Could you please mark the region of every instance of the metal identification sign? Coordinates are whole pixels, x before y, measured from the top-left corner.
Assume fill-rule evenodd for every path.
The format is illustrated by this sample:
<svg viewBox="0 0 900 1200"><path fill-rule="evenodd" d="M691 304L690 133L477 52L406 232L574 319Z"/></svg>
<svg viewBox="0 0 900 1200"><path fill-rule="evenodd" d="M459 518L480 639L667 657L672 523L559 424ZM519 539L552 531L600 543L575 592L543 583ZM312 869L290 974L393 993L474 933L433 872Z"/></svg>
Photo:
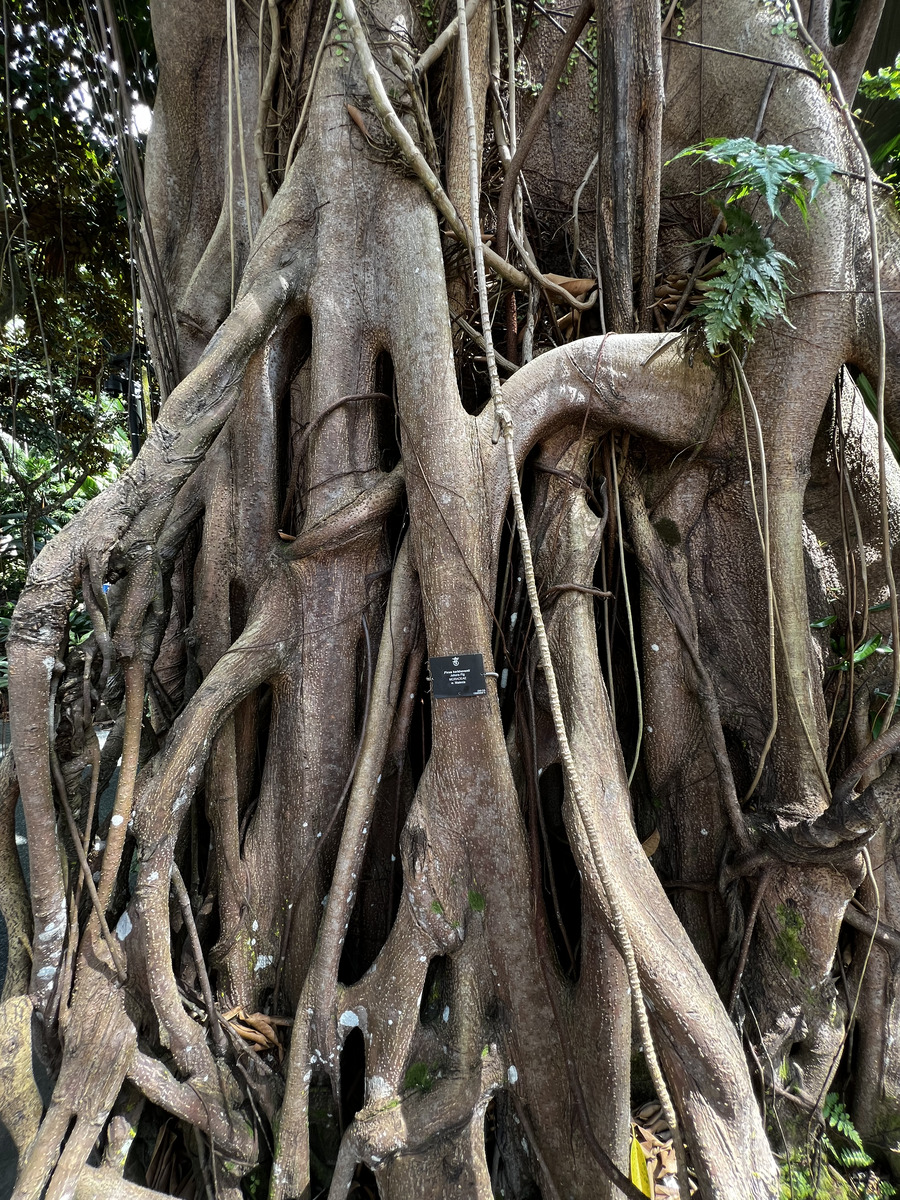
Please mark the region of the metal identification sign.
<svg viewBox="0 0 900 1200"><path fill-rule="evenodd" d="M429 665L432 684L432 693L435 698L456 698L478 696L486 694L486 683L483 654L461 654L452 656L429 658Z"/></svg>

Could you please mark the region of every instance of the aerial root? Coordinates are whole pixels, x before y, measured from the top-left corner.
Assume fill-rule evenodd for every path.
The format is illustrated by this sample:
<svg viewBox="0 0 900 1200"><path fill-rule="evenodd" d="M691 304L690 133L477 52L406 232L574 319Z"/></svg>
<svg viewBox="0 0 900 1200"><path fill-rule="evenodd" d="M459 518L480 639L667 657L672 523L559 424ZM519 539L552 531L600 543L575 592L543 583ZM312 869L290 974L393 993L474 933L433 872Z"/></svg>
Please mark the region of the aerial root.
<svg viewBox="0 0 900 1200"><path fill-rule="evenodd" d="M27 991L31 966L31 937L32 923L31 908L15 840L15 813L19 792L13 753L9 751L0 762L0 912L6 925L8 944L8 959L1 999L4 1001Z"/></svg>
<svg viewBox="0 0 900 1200"><path fill-rule="evenodd" d="M24 994L5 999L0 1006L0 1117L14 1141L21 1162L37 1134L42 1114L42 1102L33 1076L31 1027L33 1008L30 998Z"/></svg>
<svg viewBox="0 0 900 1200"><path fill-rule="evenodd" d="M419 637L418 586L410 560L408 539L402 542L392 573L387 612L372 683L370 708L357 758L326 910L321 924L315 950L299 1000L291 1045L286 1091L280 1127L295 1133L280 1138L276 1177L276 1196L289 1196L302 1191L308 1168L307 1104L311 1057L333 1073L336 1068L338 1043L337 976L344 939L371 826L373 813L409 657Z"/></svg>

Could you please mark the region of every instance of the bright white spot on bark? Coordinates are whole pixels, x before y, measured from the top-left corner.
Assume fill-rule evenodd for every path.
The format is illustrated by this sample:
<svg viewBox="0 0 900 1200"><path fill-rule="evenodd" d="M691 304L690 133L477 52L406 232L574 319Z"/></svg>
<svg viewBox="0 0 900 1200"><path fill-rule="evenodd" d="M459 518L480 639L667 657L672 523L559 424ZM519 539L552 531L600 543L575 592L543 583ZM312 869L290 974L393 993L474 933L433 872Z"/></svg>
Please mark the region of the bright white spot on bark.
<svg viewBox="0 0 900 1200"><path fill-rule="evenodd" d="M100 872L95 870L92 874L93 883L94 881L95 885L100 879Z"/></svg>
<svg viewBox="0 0 900 1200"><path fill-rule="evenodd" d="M513 629L517 621L518 616L518 612L513 612L510 616L510 622L509 620L510 630Z"/></svg>
<svg viewBox="0 0 900 1200"><path fill-rule="evenodd" d="M308 823L309 822L305 821L302 824L303 829L308 827Z"/></svg>
<svg viewBox="0 0 900 1200"><path fill-rule="evenodd" d="M117 814L112 817L110 822L112 826L117 827L123 824L124 820L123 816L121 814Z"/></svg>
<svg viewBox="0 0 900 1200"><path fill-rule="evenodd" d="M500 682L500 686L501 690L506 688L508 679L508 668L503 668L501 675Z"/></svg>
<svg viewBox="0 0 900 1200"><path fill-rule="evenodd" d="M98 852L104 849L106 845L106 841L102 839L95 838L94 845L94 851Z"/></svg>
<svg viewBox="0 0 900 1200"><path fill-rule="evenodd" d="M20 846L24 846L27 844L27 840L24 836L20 834L16 834L15 839L16 845Z"/></svg>
<svg viewBox="0 0 900 1200"><path fill-rule="evenodd" d="M659 652L659 647L657 644L653 643L650 648L654 652Z"/></svg>
<svg viewBox="0 0 900 1200"><path fill-rule="evenodd" d="M396 860L396 856L392 854L391 857L391 862L395 862Z"/></svg>
<svg viewBox="0 0 900 1200"><path fill-rule="evenodd" d="M55 968L51 966L46 966L38 970L37 975L38 978L49 978L55 976Z"/></svg>
<svg viewBox="0 0 900 1200"><path fill-rule="evenodd" d="M339 1016L339 1024L344 1027L353 1028L359 1026L359 1019L356 1013L351 1010L346 1010Z"/></svg>
<svg viewBox="0 0 900 1200"><path fill-rule="evenodd" d="M708 833L707 829L703 828L701 828L701 832L700 830L702 836L706 836L709 834Z"/></svg>
<svg viewBox="0 0 900 1200"><path fill-rule="evenodd" d="M387 1022L388 1026L392 1026L393 1024L393 1020L389 1018Z"/></svg>
<svg viewBox="0 0 900 1200"><path fill-rule="evenodd" d="M46 656L42 661L48 673L48 677L52 675L53 669L55 664L55 660L53 656Z"/></svg>
<svg viewBox="0 0 900 1200"><path fill-rule="evenodd" d="M148 882L151 883L156 881L159 877L159 872L155 871L148 876Z"/></svg>
<svg viewBox="0 0 900 1200"><path fill-rule="evenodd" d="M446 1005L443 1011L442 1018L443 1022L446 1023L449 1021L450 1013L450 1007Z"/></svg>
<svg viewBox="0 0 900 1200"><path fill-rule="evenodd" d="M319 832L316 834L317 838L321 838L323 833Z"/></svg>
<svg viewBox="0 0 900 1200"><path fill-rule="evenodd" d="M528 1148L528 1144L526 1139L524 1137L521 1139L521 1143L524 1151L527 1153Z"/></svg>
<svg viewBox="0 0 900 1200"><path fill-rule="evenodd" d="M274 961L272 956L264 955L258 955L254 969L257 973L258 972L272 965L273 961Z"/></svg>
<svg viewBox="0 0 900 1200"><path fill-rule="evenodd" d="M175 811L176 811L183 807L187 804L187 794L185 789L182 789L178 795L173 806Z"/></svg>
<svg viewBox="0 0 900 1200"><path fill-rule="evenodd" d="M327 907L330 892L324 896L321 903L322 903L323 909Z"/></svg>
<svg viewBox="0 0 900 1200"><path fill-rule="evenodd" d="M646 732L648 733L652 733L653 731L653 727L651 726L647 726L646 728Z"/></svg>
<svg viewBox="0 0 900 1200"><path fill-rule="evenodd" d="M419 956L419 961L423 963L427 962L427 957L423 955Z"/></svg>
<svg viewBox="0 0 900 1200"><path fill-rule="evenodd" d="M362 832L364 835L368 833L368 827L364 827L362 831Z"/></svg>
<svg viewBox="0 0 900 1200"><path fill-rule="evenodd" d="M303 1082L308 1083L311 1078L312 1072L308 1070L303 1077Z"/></svg>
<svg viewBox="0 0 900 1200"><path fill-rule="evenodd" d="M259 928L258 920L254 919L251 927L253 932L257 932Z"/></svg>
<svg viewBox="0 0 900 1200"><path fill-rule="evenodd" d="M370 1159L371 1162L377 1164L381 1162L380 1156L372 1155L371 1154Z"/></svg>
<svg viewBox="0 0 900 1200"><path fill-rule="evenodd" d="M372 1102L382 1100L388 1098L391 1094L391 1090L390 1086L384 1078L378 1075L374 1075L368 1080L366 1089L368 1102Z"/></svg>
<svg viewBox="0 0 900 1200"><path fill-rule="evenodd" d="M250 944L251 946L255 946L257 941L255 937L250 939Z"/></svg>
<svg viewBox="0 0 900 1200"><path fill-rule="evenodd" d="M117 924L115 932L119 941L123 941L128 936L132 930L132 923L126 910L122 914Z"/></svg>
<svg viewBox="0 0 900 1200"><path fill-rule="evenodd" d="M352 900L355 894L355 892L351 890L348 894L347 901L349 904Z"/></svg>
<svg viewBox="0 0 900 1200"><path fill-rule="evenodd" d="M380 783L382 778L382 774L379 774L376 781L376 785Z"/></svg>
<svg viewBox="0 0 900 1200"><path fill-rule="evenodd" d="M514 1065L510 1065L507 1072L507 1076L508 1080L511 1085L516 1083L518 1079L518 1073L517 1069Z"/></svg>

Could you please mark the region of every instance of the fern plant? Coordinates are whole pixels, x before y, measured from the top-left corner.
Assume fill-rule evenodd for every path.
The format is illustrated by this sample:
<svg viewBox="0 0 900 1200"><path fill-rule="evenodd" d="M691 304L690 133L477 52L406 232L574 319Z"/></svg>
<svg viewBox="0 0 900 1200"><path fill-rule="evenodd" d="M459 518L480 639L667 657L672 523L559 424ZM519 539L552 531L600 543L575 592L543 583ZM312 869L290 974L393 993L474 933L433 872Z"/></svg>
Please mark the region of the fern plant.
<svg viewBox="0 0 900 1200"><path fill-rule="evenodd" d="M726 168L725 174L701 195L711 195L722 214L721 230L694 244L719 250L722 255L716 272L698 285L704 296L691 315L702 325L707 348L713 355L734 341L752 342L760 323L778 317L788 322L785 305L789 291L787 278L795 263L775 247L740 202L755 193L763 199L773 219L783 220L782 205L794 204L807 224L810 205L836 169L833 163L820 156L799 151L790 146L762 145L749 138L713 138L686 148L676 158L695 157Z"/></svg>
<svg viewBox="0 0 900 1200"><path fill-rule="evenodd" d="M836 1093L829 1093L823 1105L823 1116L826 1128L837 1135L837 1139L827 1132L823 1132L822 1141L823 1147L833 1162L846 1170L855 1171L864 1169L873 1165L873 1160L864 1149L862 1140L852 1121L848 1112Z"/></svg>
<svg viewBox="0 0 900 1200"><path fill-rule="evenodd" d="M888 1200L896 1194L894 1186L871 1169L874 1161L865 1150L861 1138L837 1093L829 1093L823 1105L823 1127L821 1147L825 1154L824 1161L807 1148L794 1150L782 1163L781 1200L845 1200L869 1198Z"/></svg>

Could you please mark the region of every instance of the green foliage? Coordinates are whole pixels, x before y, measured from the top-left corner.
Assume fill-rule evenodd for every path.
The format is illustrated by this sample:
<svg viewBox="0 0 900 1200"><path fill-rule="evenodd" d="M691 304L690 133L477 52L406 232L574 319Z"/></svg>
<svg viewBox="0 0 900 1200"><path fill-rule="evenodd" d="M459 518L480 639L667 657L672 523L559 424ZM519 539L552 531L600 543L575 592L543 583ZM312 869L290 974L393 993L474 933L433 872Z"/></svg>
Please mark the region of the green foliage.
<svg viewBox="0 0 900 1200"><path fill-rule="evenodd" d="M776 249L772 240L763 235L754 221L739 207L729 213L734 223L726 232L717 234L700 242L722 252L721 270L704 284L704 300L695 307L695 318L703 322L707 348L713 353L736 337L752 342L759 323L776 316L788 321L784 304L788 290L785 274L794 264L788 257Z"/></svg>
<svg viewBox="0 0 900 1200"><path fill-rule="evenodd" d="M868 71L863 74L859 87L859 92L868 99L885 99L896 100L900 99L900 54L892 65L881 68L874 75Z"/></svg>
<svg viewBox="0 0 900 1200"><path fill-rule="evenodd" d="M845 1107L836 1093L829 1093L823 1105L823 1117L826 1128L822 1138L822 1145L832 1163L844 1172L867 1172L856 1195L872 1196L887 1199L896 1194L892 1185L867 1170L874 1165L874 1161L864 1148L862 1140Z"/></svg>
<svg viewBox="0 0 900 1200"><path fill-rule="evenodd" d="M895 201L900 203L900 192L895 184L900 161L900 133L896 132L897 124L896 116L891 117L890 106L879 105L870 103L863 112L871 110L874 118L874 124L867 120L862 120L861 127L866 139L873 167L881 173L886 181L893 184L895 191ZM864 74L859 87L860 94L870 102L887 102L900 100L900 54L893 64L882 68L874 75L868 72Z"/></svg>
<svg viewBox="0 0 900 1200"><path fill-rule="evenodd" d="M405 1090L418 1090L422 1092L429 1092L434 1085L434 1076L430 1067L425 1062L415 1062L410 1065L405 1074L403 1086Z"/></svg>
<svg viewBox="0 0 900 1200"><path fill-rule="evenodd" d="M893 653L893 648L885 642L881 633L876 633L854 648L852 656L852 663L857 664L865 661L874 654L887 655ZM833 671L849 671L851 656L846 653L847 649L846 639L843 635L838 638L831 638L831 649L836 653L842 655L841 661L827 668Z"/></svg>
<svg viewBox="0 0 900 1200"><path fill-rule="evenodd" d="M129 137L142 149L143 134L117 127L118 97L126 96L134 103L151 103L155 62L148 9L113 0L121 21L124 60L110 76L87 64L97 62L84 22L72 20L68 0L8 0L0 33L5 69L4 137L0 141L0 203L3 207L4 251L0 258L0 654L8 629L8 620L31 561L49 537L120 472L130 459L123 403L100 390L113 354L130 353L136 344L133 266L125 193L119 176L120 154L129 154ZM0 690L5 686L5 660L0 659ZM84 621L84 613L74 612L72 621Z"/></svg>
<svg viewBox="0 0 900 1200"><path fill-rule="evenodd" d="M819 1152L819 1148L796 1150L782 1163L781 1200L862 1200L867 1197L876 1200L888 1200L896 1194L892 1185L873 1172L874 1161L865 1149L861 1138L837 1093L830 1093L823 1104L823 1126L820 1143L824 1156Z"/></svg>
<svg viewBox="0 0 900 1200"><path fill-rule="evenodd" d="M821 156L800 151L791 146L762 145L749 138L711 138L683 150L676 158L697 156L708 162L727 167L726 174L705 193L724 190L732 193L726 203L733 204L754 192L763 197L773 217L781 219L781 204L786 201L796 205L804 220L808 221L808 204L814 200L822 187L827 184L836 168L834 164Z"/></svg>
<svg viewBox="0 0 900 1200"><path fill-rule="evenodd" d="M485 897L478 891L474 889L470 889L468 893L468 903L470 908L475 912L481 913L485 911L486 903Z"/></svg>
<svg viewBox="0 0 900 1200"><path fill-rule="evenodd" d="M93 55L81 22L71 22L68 5L22 0L9 0L2 49L8 73L9 98L0 145L0 195L9 245L0 262L0 326L19 317L32 361L54 373L61 370L74 388L92 388L106 364L107 344L119 351L131 345L133 324L132 269L125 196L118 174L115 119L85 67ZM140 91L145 83L152 89L152 51L148 14L137 13L125 23L127 52L131 54L122 83L134 102L151 99ZM28 394L19 384L19 399Z"/></svg>
<svg viewBox="0 0 900 1200"><path fill-rule="evenodd" d="M418 9L421 20L431 40L435 38L438 32L438 17L435 0L419 0Z"/></svg>
<svg viewBox="0 0 900 1200"><path fill-rule="evenodd" d="M794 204L806 224L809 214L809 205L832 176L835 166L820 156L798 151L791 146L762 145L748 138L711 138L683 150L674 160L690 156L726 168L724 175L701 194L712 195L724 218L722 230L695 243L719 251L717 271L697 285L706 294L692 315L702 326L707 348L711 354L736 341L752 342L759 324L776 317L786 320L787 275L794 265L761 230L740 202L755 194L763 199L773 219L783 220L782 205Z"/></svg>
<svg viewBox="0 0 900 1200"><path fill-rule="evenodd" d="M809 954L801 939L804 923L803 917L793 904L787 903L776 906L776 915L778 922L775 943L777 953L794 978L800 978L803 968L809 960Z"/></svg>
<svg viewBox="0 0 900 1200"><path fill-rule="evenodd" d="M819 630L827 628L834 624L837 620L836 614L831 614L825 617L820 618L810 622L810 628Z"/></svg>
<svg viewBox="0 0 900 1200"><path fill-rule="evenodd" d="M349 62L349 53L347 48L349 36L349 29L341 9L336 9L334 23L334 33L331 46L333 56Z"/></svg>
<svg viewBox="0 0 900 1200"><path fill-rule="evenodd" d="M786 0L763 0L763 7L772 20L771 32L773 36L786 36L794 40L798 38L798 28L796 20L793 18L790 7Z"/></svg>

